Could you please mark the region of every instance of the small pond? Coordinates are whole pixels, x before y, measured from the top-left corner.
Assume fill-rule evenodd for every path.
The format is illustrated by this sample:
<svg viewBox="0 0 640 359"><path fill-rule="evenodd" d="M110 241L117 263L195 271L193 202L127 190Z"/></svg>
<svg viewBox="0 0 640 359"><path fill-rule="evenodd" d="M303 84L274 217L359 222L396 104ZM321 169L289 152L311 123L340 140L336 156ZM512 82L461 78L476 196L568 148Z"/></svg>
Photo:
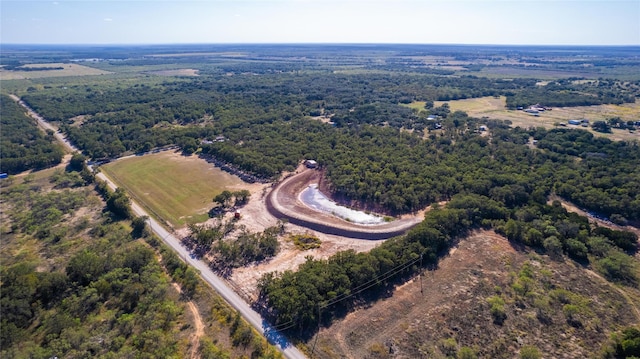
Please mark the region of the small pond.
<svg viewBox="0 0 640 359"><path fill-rule="evenodd" d="M318 190L318 184L312 184L300 193L300 199L304 204L313 209L333 215L353 223L360 224L380 224L385 222L384 217L369 213L352 209L339 205L328 198Z"/></svg>

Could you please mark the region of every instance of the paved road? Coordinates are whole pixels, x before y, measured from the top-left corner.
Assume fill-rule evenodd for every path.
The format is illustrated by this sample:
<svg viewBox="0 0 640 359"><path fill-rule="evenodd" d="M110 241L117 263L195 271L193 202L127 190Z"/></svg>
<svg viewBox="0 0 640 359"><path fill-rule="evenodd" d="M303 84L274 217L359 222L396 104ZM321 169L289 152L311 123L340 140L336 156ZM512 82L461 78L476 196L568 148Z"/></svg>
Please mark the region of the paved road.
<svg viewBox="0 0 640 359"><path fill-rule="evenodd" d="M61 142L66 149L71 152L80 151L75 147L64 137L62 133L58 132L58 129L46 121L45 122L44 118L32 109L17 96L13 94L9 96L20 105L27 110L29 116L35 119L40 127L46 130L50 130L54 132L54 137L60 142Z"/></svg>
<svg viewBox="0 0 640 359"><path fill-rule="evenodd" d="M181 257L187 263L199 271L201 277L208 283L232 306L239 311L243 318L279 348L287 359L303 359L307 357L304 354L288 342L284 336L271 329L269 324L254 310L202 261L192 257L189 252L172 233L168 231L154 219L149 217L147 222L151 230L155 233ZM131 206L134 213L138 216L149 216L136 202L132 201ZM116 186L104 173L98 173L97 177L107 182L110 188L115 190Z"/></svg>
<svg viewBox="0 0 640 359"><path fill-rule="evenodd" d="M279 348L286 358L291 359L306 359L307 357L299 350L295 347L282 335L272 329L266 320L265 320L255 311L203 262L197 259L191 257L189 252L184 248L176 237L162 226L154 219L149 216L143 208L138 205L135 201L131 201L131 207L133 212L138 216L145 216L149 217L147 222L151 230L157 235L179 255L188 264L198 270L202 279L210 285L233 307L240 312L241 316L262 334ZM65 145L71 151L79 151L60 134L57 129L47 122L38 114L30 108L14 94L10 96L27 110L32 117L44 128L53 130L57 139ZM115 190L117 186L103 173L98 173L97 177L106 182L111 189Z"/></svg>

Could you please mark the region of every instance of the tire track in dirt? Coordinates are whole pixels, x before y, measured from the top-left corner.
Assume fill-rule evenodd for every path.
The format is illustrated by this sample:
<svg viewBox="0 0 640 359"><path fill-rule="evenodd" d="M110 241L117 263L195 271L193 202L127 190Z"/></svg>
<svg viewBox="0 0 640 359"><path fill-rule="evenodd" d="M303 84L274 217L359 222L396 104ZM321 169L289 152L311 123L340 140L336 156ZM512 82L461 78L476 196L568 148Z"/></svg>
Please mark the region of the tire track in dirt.
<svg viewBox="0 0 640 359"><path fill-rule="evenodd" d="M625 290L613 284L597 273L589 269L585 269L586 273L593 277L597 279L602 283L617 291L628 303L633 309L635 316L640 324L640 311L637 306L635 302L628 294Z"/></svg>
<svg viewBox="0 0 640 359"><path fill-rule="evenodd" d="M190 358L193 359L199 358L198 352L199 348L200 339L204 334L204 325L198 309L193 301L187 301L186 304L192 315L193 319L193 324L195 331L190 335L191 349L190 354ZM176 283L172 283L175 289L182 295L182 290L180 286Z"/></svg>

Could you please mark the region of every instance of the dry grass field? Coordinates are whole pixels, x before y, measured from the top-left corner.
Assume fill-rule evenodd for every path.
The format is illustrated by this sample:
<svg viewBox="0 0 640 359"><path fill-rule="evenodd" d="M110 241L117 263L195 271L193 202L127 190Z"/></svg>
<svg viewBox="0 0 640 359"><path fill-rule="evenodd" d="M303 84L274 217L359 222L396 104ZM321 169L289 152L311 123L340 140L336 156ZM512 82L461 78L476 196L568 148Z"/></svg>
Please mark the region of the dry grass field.
<svg viewBox="0 0 640 359"><path fill-rule="evenodd" d="M187 76L189 77L194 76L198 76L198 70L194 69L176 69L172 70L164 70L152 71L148 72L149 74L163 76Z"/></svg>
<svg viewBox="0 0 640 359"><path fill-rule="evenodd" d="M208 219L208 210L213 206L212 198L226 189L235 190L243 188L244 182L237 177L229 174L195 156L186 157L174 152L167 151L161 153L123 158L101 167L103 171L119 185L125 188L130 196L143 206L175 228L183 227L186 223L201 222Z"/></svg>
<svg viewBox="0 0 640 359"><path fill-rule="evenodd" d="M465 346L472 348L479 358L520 358L519 352L524 346L532 345L538 348L544 358L586 358L597 352L606 341L611 331L625 325L633 325L638 322L638 297L640 293L637 288L618 286L608 282L594 272L587 270L571 261L557 261L511 244L507 239L489 231L476 231L463 240L442 259L436 269L425 272L422 278L418 277L395 288L392 296L382 299L370 306L363 306L321 329L318 335L306 343L309 348L315 348L313 357L324 359L350 358L445 358L460 357L459 348ZM536 296L548 312L550 325L541 324L536 315L537 308L533 305L526 305L512 293L517 274L526 264L534 267L536 273L527 296ZM568 324L562 309L563 303L548 301L551 289L569 292L589 305L584 312L584 327L576 328ZM497 293L505 298L507 318L502 325L494 324L487 299Z"/></svg>
<svg viewBox="0 0 640 359"><path fill-rule="evenodd" d="M30 79L51 77L81 76L110 74L111 72L101 70L90 67L77 64L59 63L48 63L44 64L33 64L28 66L31 68L35 68L42 67L46 68L55 67L61 67L64 69L35 71L11 71L0 69L0 80L11 80Z"/></svg>
<svg viewBox="0 0 640 359"><path fill-rule="evenodd" d="M606 134L593 131L590 127L584 127L568 125L567 121L573 119L587 119L592 123L599 120L604 120L614 117L619 117L625 121L631 120L636 121L640 120L640 101L632 104L567 107L554 108L550 111L545 111L536 117L521 111L506 109L506 98L483 97L463 100L447 101L452 111L463 111L476 118L487 117L491 119L508 120L512 122L512 126L519 126L524 128L541 126L550 129L564 124L569 128L580 128L590 131L599 136L603 136L615 140L640 140L640 131L631 134L628 130L613 129L612 133ZM418 109L424 109L424 102L415 102L406 106ZM434 106L440 106L446 102L440 101L435 101Z"/></svg>

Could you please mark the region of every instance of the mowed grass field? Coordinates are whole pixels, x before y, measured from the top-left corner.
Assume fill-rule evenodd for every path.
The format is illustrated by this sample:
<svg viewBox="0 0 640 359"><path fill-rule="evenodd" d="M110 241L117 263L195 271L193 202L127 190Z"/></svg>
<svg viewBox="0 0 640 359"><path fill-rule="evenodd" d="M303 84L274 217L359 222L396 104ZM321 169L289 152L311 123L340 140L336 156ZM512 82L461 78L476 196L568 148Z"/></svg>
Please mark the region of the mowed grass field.
<svg viewBox="0 0 640 359"><path fill-rule="evenodd" d="M62 69L36 71L8 71L0 68L0 79L5 80L11 80L30 79L52 77L81 76L110 74L111 72L77 64L61 63L47 63L45 64L32 64L28 66L31 68L35 68L42 67L46 68L51 67L62 67Z"/></svg>
<svg viewBox="0 0 640 359"><path fill-rule="evenodd" d="M587 130L597 135L609 138L613 140L640 140L640 130L632 133L627 130L612 129L612 133L607 134L594 131L589 127L583 127L566 124L568 120L577 119L587 119L592 123L599 120L606 120L613 117L619 117L625 121L640 121L640 101L632 104L567 107L553 107L551 111L542 112L539 116L533 116L521 111L506 109L506 100L504 96L497 98L491 97L486 97L451 101L447 101L452 111L465 111L469 116L478 118L487 117L491 119L510 120L513 126L519 126L525 128L541 126L550 129L565 123L567 128L578 128ZM424 109L424 102L415 102L406 106L418 109ZM445 101L435 101L434 106L441 106Z"/></svg>
<svg viewBox="0 0 640 359"><path fill-rule="evenodd" d="M243 188L244 182L236 176L227 173L195 156L186 157L171 151L166 151L161 153L129 157L118 160L101 167L102 171L120 186L124 187L129 195L154 215L167 222L176 229L190 223L204 222L208 217L208 212L213 206L212 198L227 188L232 191Z"/></svg>

